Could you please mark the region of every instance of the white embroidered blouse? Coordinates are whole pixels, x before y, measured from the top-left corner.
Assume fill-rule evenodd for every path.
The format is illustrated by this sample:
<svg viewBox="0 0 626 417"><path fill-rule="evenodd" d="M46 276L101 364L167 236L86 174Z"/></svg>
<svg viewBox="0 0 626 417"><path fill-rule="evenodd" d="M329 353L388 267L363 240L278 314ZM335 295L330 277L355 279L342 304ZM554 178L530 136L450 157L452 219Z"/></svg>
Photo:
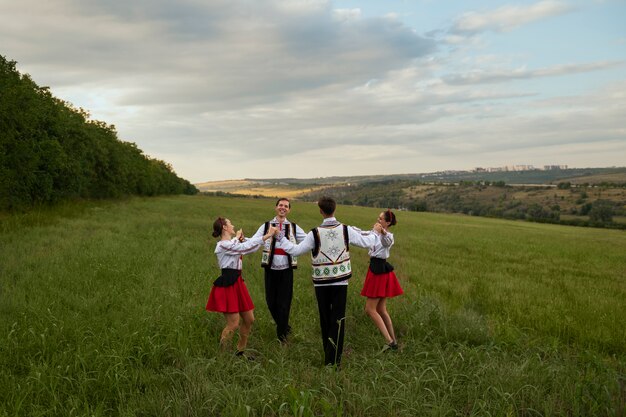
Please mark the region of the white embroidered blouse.
<svg viewBox="0 0 626 417"><path fill-rule="evenodd" d="M394 239L393 234L388 231L385 235L374 230L369 233L377 237L374 245L369 249L368 253L370 257L385 259L389 258L390 254L390 248L394 243Z"/></svg>

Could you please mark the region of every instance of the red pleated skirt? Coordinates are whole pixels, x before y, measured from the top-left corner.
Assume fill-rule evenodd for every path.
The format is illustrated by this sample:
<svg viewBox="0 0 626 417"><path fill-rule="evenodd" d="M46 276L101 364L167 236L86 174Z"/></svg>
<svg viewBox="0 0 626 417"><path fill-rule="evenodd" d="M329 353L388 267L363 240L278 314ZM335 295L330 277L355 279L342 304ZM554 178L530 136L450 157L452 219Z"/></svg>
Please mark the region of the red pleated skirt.
<svg viewBox="0 0 626 417"><path fill-rule="evenodd" d="M254 305L241 275L233 285L226 287L219 287L214 285L211 290L206 307L206 311L212 311L216 312L229 313L245 312L254 309Z"/></svg>
<svg viewBox="0 0 626 417"><path fill-rule="evenodd" d="M368 269L361 295L371 298L394 297L403 294L403 291L395 274L394 271L381 274L374 274L368 267Z"/></svg>

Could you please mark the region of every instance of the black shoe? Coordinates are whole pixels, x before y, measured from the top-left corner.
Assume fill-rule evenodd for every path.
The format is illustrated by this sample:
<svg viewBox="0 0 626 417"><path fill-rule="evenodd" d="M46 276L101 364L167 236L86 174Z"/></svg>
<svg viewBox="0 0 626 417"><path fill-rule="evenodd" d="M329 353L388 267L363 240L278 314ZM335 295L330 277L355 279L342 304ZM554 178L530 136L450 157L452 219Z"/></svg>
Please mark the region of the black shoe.
<svg viewBox="0 0 626 417"><path fill-rule="evenodd" d="M383 346L380 353L383 353L391 350L396 351L398 350L398 346L397 342L393 341Z"/></svg>
<svg viewBox="0 0 626 417"><path fill-rule="evenodd" d="M249 354L244 351L237 351L235 354L235 356L240 357L246 359L250 361L254 361L255 360L254 356L253 356Z"/></svg>
<svg viewBox="0 0 626 417"><path fill-rule="evenodd" d="M292 331L291 327L292 326L288 325L287 326L284 333L277 336L278 339L281 344L283 345L287 344L289 336L291 335Z"/></svg>

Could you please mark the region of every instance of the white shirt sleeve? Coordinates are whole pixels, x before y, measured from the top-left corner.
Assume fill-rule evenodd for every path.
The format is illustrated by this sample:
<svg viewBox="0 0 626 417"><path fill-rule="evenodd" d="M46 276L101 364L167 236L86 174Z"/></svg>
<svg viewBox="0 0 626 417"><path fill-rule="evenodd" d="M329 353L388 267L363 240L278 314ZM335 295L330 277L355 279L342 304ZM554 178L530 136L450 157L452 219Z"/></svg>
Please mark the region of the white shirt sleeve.
<svg viewBox="0 0 626 417"><path fill-rule="evenodd" d="M313 232L309 232L299 244L294 244L284 237L279 241L280 247L291 256L299 256L305 253L314 249L315 245L315 241L313 236Z"/></svg>
<svg viewBox="0 0 626 417"><path fill-rule="evenodd" d="M390 248L394 243L394 238L392 233L387 232L386 234L380 234L380 240L383 247Z"/></svg>
<svg viewBox="0 0 626 417"><path fill-rule="evenodd" d="M223 252L231 255L235 254L242 255L252 253L258 250L263 243L263 239L261 237L255 238L254 237L245 240L244 242L240 242L235 238L228 241L224 241L216 247L215 253Z"/></svg>
<svg viewBox="0 0 626 417"><path fill-rule="evenodd" d="M295 237L297 242L300 243L305 239L307 235L301 227L296 224L296 232Z"/></svg>
<svg viewBox="0 0 626 417"><path fill-rule="evenodd" d="M348 226L347 228L348 230L350 245L353 245L364 248L370 248L374 246L376 242L376 236L372 233L368 232L364 232L357 228L353 226Z"/></svg>

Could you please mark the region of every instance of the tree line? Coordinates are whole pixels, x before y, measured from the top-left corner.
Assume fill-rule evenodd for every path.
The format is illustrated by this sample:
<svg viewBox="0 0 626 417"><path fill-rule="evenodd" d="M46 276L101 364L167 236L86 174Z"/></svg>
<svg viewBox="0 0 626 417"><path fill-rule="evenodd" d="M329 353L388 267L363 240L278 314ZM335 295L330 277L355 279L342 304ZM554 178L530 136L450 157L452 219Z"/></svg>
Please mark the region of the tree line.
<svg viewBox="0 0 626 417"><path fill-rule="evenodd" d="M0 55L0 211L23 210L41 204L53 204L60 201L76 198L112 198L130 195L150 196L164 194L194 194L198 192L195 186L176 175L171 166L163 161L148 157L135 144L119 140L114 126L100 121L90 120L87 112L53 96L47 87L40 87L26 74L20 74L15 63Z"/></svg>

